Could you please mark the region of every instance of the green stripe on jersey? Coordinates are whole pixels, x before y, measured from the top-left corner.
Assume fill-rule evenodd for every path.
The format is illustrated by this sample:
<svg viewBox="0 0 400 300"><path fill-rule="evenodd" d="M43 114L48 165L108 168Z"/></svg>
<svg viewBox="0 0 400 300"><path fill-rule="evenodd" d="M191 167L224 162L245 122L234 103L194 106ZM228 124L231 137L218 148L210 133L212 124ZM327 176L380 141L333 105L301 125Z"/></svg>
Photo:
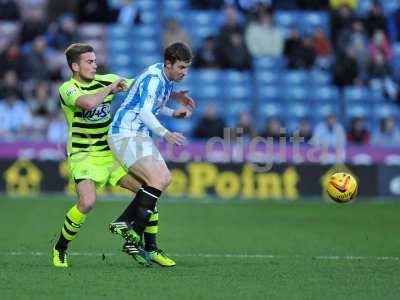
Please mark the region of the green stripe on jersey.
<svg viewBox="0 0 400 300"><path fill-rule="evenodd" d="M100 156L106 156L111 154L106 140L109 127L111 123L110 107L110 103L115 95L108 95L102 103L90 111L86 111L76 106L75 103L78 98L83 95L93 94L101 92L107 86L119 78L117 74L108 74L106 75L96 75L94 80L89 83L81 83L72 78L61 85L59 89L60 101L69 129L69 136L67 148L68 155L81 152L89 152L92 154ZM133 80L128 80L128 85L132 84Z"/></svg>

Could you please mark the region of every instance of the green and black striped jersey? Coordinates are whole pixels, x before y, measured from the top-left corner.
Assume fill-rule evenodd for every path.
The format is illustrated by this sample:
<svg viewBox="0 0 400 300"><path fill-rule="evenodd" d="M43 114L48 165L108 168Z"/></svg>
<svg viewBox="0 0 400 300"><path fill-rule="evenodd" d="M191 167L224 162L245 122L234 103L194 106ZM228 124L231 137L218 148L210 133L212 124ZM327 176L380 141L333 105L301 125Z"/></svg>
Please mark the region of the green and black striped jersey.
<svg viewBox="0 0 400 300"><path fill-rule="evenodd" d="M96 75L94 80L89 83L82 83L72 78L61 85L59 89L60 102L69 128L69 135L67 148L68 156L77 153L81 153L88 152L92 155L97 156L104 156L111 155L110 149L107 143L107 135L111 122L110 105L114 95L112 94L108 95L101 104L89 111L80 108L75 105L76 101L80 96L88 94L94 94L100 92L107 86L119 78L117 74L109 74L105 75ZM127 84L130 85L134 81L130 79Z"/></svg>

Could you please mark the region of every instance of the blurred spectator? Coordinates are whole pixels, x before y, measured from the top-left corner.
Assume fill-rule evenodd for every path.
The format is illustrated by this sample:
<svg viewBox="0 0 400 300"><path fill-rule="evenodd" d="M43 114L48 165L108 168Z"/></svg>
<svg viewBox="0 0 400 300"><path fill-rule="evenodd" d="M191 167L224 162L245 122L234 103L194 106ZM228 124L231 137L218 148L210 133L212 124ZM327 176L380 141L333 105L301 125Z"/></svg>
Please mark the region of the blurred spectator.
<svg viewBox="0 0 400 300"><path fill-rule="evenodd" d="M75 18L76 14L76 9L77 1L47 1L46 11L49 22L56 22L62 15L69 14L74 16Z"/></svg>
<svg viewBox="0 0 400 300"><path fill-rule="evenodd" d="M395 122L393 118L389 117L381 120L379 130L374 133L371 140L371 144L376 146L391 147L395 147L400 145L400 134L399 129L395 127Z"/></svg>
<svg viewBox="0 0 400 300"><path fill-rule="evenodd" d="M364 123L364 119L360 117L356 117L352 119L350 128L347 134L347 139L350 144L365 145L369 143L370 138L370 134L368 130L366 128Z"/></svg>
<svg viewBox="0 0 400 300"><path fill-rule="evenodd" d="M350 48L343 53L339 55L333 68L333 81L336 86L342 87L361 83L359 76L359 71L354 49Z"/></svg>
<svg viewBox="0 0 400 300"><path fill-rule="evenodd" d="M45 34L48 28L48 24L46 18L45 11L40 7L31 5L33 6L27 11L23 21L20 36L20 44L22 45L28 42L33 41L36 37L41 36Z"/></svg>
<svg viewBox="0 0 400 300"><path fill-rule="evenodd" d="M24 65L22 79L27 80L25 79L45 80L49 79L50 75L49 65L45 57L46 41L41 35L35 38L32 46L33 46L32 50L27 52L24 56Z"/></svg>
<svg viewBox="0 0 400 300"><path fill-rule="evenodd" d="M296 0L297 7L300 9L305 10L329 10L329 0Z"/></svg>
<svg viewBox="0 0 400 300"><path fill-rule="evenodd" d="M226 23L221 26L219 34L217 38L217 48L219 57L223 58L227 45L229 45L231 41L231 36L233 33L237 33L243 36L244 31L244 27L240 24L237 10L232 6L226 6L224 10L225 15L226 19Z"/></svg>
<svg viewBox="0 0 400 300"><path fill-rule="evenodd" d="M165 29L163 33L163 47L165 48L172 44L173 43L177 42L181 42L186 44L189 46L191 45L189 37L185 30L182 28L176 19L171 18L167 21Z"/></svg>
<svg viewBox="0 0 400 300"><path fill-rule="evenodd" d="M204 39L203 44L197 51L195 56L194 63L195 64L193 64L195 68L219 68L220 66L220 62L217 57L217 53L215 41L215 37L209 36Z"/></svg>
<svg viewBox="0 0 400 300"><path fill-rule="evenodd" d="M378 30L374 32L372 39L370 43L369 48L372 59L376 56L377 53L381 53L384 55L385 59L390 60L392 57L392 49L390 44L386 37L385 33L380 30Z"/></svg>
<svg viewBox="0 0 400 300"><path fill-rule="evenodd" d="M77 17L78 23L108 23L114 21L116 18L116 12L111 9L109 5L107 0L78 0L77 5Z"/></svg>
<svg viewBox="0 0 400 300"><path fill-rule="evenodd" d="M1 13L0 16L0 20L9 21L17 21L20 17L20 13L19 8L15 1L13 0L0 0L0 9Z"/></svg>
<svg viewBox="0 0 400 300"><path fill-rule="evenodd" d="M323 27L319 26L317 26L314 32L313 39L313 45L316 55L324 57L330 54L331 50L331 45L329 40L325 34Z"/></svg>
<svg viewBox="0 0 400 300"><path fill-rule="evenodd" d="M392 70L388 62L385 58L381 53L377 53L372 59L369 66L368 70L369 78L369 82L372 89L379 91L383 95L392 100L397 100L398 89L396 84L392 78Z"/></svg>
<svg viewBox="0 0 400 300"><path fill-rule="evenodd" d="M386 19L384 15L383 16L382 8L379 2L375 0L372 4L368 15L365 20L366 28L367 32L371 38L377 29L378 30L382 31L386 34L388 34L388 28Z"/></svg>
<svg viewBox="0 0 400 300"><path fill-rule="evenodd" d="M23 96L22 91L20 86L20 82L18 78L17 72L13 71L8 71L3 75L3 79L4 80L0 81L0 99L2 99L6 97L6 95L11 94L17 95L18 100L19 99L23 99Z"/></svg>
<svg viewBox="0 0 400 300"><path fill-rule="evenodd" d="M138 25L142 23L141 17L141 13L137 3L133 0L123 0L122 5L118 13L118 15L117 20L120 25L127 26L128 28L133 26L134 25Z"/></svg>
<svg viewBox="0 0 400 300"><path fill-rule="evenodd" d="M297 129L296 129L294 133L294 137L302 138L298 141L301 143L303 142L305 143L309 142L312 137L313 133L312 134L312 129L311 125L309 121L304 119L305 120L301 120L299 125Z"/></svg>
<svg viewBox="0 0 400 300"><path fill-rule="evenodd" d="M311 143L317 146L324 147L330 147L334 148L339 149L343 148L346 144L346 133L344 128L341 124L337 122L336 116L333 114L329 114L324 122L319 123L316 127L312 138Z"/></svg>
<svg viewBox="0 0 400 300"><path fill-rule="evenodd" d="M288 58L288 68L293 69L309 69L313 66L315 62L316 56L313 46L311 37L307 36L305 37L304 37L300 46L292 51L292 53Z"/></svg>
<svg viewBox="0 0 400 300"><path fill-rule="evenodd" d="M243 137L249 139L250 139L256 136L256 131L254 127L251 122L251 115L247 112L243 112L239 114L239 118L238 122L235 127L233 135L235 138L238 137Z"/></svg>
<svg viewBox="0 0 400 300"><path fill-rule="evenodd" d="M281 122L278 118L272 117L267 120L265 129L260 135L261 137L270 138L275 142L279 142L279 139L286 136L286 131Z"/></svg>
<svg viewBox="0 0 400 300"><path fill-rule="evenodd" d="M249 70L252 66L252 59L248 50L244 42L242 34L236 33L231 33L229 44L226 45L223 57L222 58L223 68L231 68L239 70Z"/></svg>
<svg viewBox="0 0 400 300"><path fill-rule="evenodd" d="M282 55L283 43L283 37L281 31L273 24L271 15L261 11L262 12L257 13L255 21L250 22L246 30L245 35L246 45L250 52L253 57L266 56L278 56Z"/></svg>
<svg viewBox="0 0 400 300"><path fill-rule="evenodd" d="M77 32L77 25L75 20L73 16L67 14L60 17L59 23L53 32L48 34L49 38L49 45L59 50L64 51L70 44L80 41Z"/></svg>
<svg viewBox="0 0 400 300"><path fill-rule="evenodd" d="M339 35L342 30L346 30L347 28L351 28L351 24L352 24L355 18L353 10L347 5L340 5L332 12L331 17L331 39L333 43L334 46L337 47L337 43Z"/></svg>
<svg viewBox="0 0 400 300"><path fill-rule="evenodd" d="M57 109L58 102L53 99L50 94L49 85L47 81L41 81L35 85L33 96L34 97L28 98L27 103L31 111L34 116L49 116Z"/></svg>
<svg viewBox="0 0 400 300"><path fill-rule="evenodd" d="M315 53L317 57L317 65L324 69L327 69L330 63L331 44L329 40L325 34L323 27L319 26L317 26L314 32L313 39L312 37L313 48Z"/></svg>
<svg viewBox="0 0 400 300"><path fill-rule="evenodd" d="M349 48L353 49L358 66L360 78L366 79L367 75L367 69L369 61L368 41L368 37L364 29L363 23L359 20L355 20L352 24L351 28L342 31L339 36L338 45L337 49L341 52L345 52Z"/></svg>
<svg viewBox="0 0 400 300"><path fill-rule="evenodd" d="M47 132L47 140L50 142L57 144L64 144L67 142L68 136L68 127L64 117L64 115L62 111L57 111L53 116L49 124Z"/></svg>
<svg viewBox="0 0 400 300"><path fill-rule="evenodd" d="M192 8L197 9L205 10L216 9L221 9L224 3L224 0L190 0L190 4Z"/></svg>
<svg viewBox="0 0 400 300"><path fill-rule="evenodd" d="M223 137L224 133L225 123L223 119L219 117L216 110L216 106L211 103L205 107L205 111L203 117L199 121L195 128L193 136L196 138L202 138Z"/></svg>
<svg viewBox="0 0 400 300"><path fill-rule="evenodd" d="M302 43L300 32L297 26L292 26L289 31L288 37L286 39L284 43L284 56L288 59L293 56L294 56L294 52L299 48L301 47Z"/></svg>
<svg viewBox="0 0 400 300"><path fill-rule="evenodd" d="M4 73L8 71L15 71L16 73L20 73L22 69L22 61L21 57L22 57L20 49L15 41L11 43L5 48L3 52L0 53L0 76L3 76Z"/></svg>
<svg viewBox="0 0 400 300"><path fill-rule="evenodd" d="M27 132L32 126L32 119L31 114L27 105L23 102L19 100L17 95L13 93L7 93L5 97L4 101L0 102L0 136L7 139L14 138L19 134L23 134Z"/></svg>
<svg viewBox="0 0 400 300"><path fill-rule="evenodd" d="M355 9L356 9L358 4L358 0L330 0L330 5L332 9L336 9L341 6L345 5L349 7L354 10Z"/></svg>

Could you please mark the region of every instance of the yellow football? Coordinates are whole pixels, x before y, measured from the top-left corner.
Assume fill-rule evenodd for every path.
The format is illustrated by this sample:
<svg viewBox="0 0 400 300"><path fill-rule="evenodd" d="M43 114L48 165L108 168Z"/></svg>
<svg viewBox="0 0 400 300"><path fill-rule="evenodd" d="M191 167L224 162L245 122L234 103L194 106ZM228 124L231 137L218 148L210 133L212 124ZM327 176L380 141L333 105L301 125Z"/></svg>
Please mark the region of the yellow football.
<svg viewBox="0 0 400 300"><path fill-rule="evenodd" d="M350 201L356 197L357 193L358 185L356 180L351 174L347 173L339 172L341 173L336 173L330 176L327 181L326 191L330 198L336 202L341 203L345 203Z"/></svg>

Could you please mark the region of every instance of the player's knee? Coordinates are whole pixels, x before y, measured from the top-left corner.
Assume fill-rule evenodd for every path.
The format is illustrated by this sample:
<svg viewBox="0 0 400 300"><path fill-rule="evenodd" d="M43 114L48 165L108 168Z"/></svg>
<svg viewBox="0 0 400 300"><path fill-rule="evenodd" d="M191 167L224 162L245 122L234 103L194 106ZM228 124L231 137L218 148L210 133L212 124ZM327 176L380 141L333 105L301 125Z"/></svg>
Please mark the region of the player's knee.
<svg viewBox="0 0 400 300"><path fill-rule="evenodd" d="M172 181L172 177L169 171L170 170L160 170L157 172L155 172L155 175L150 177L147 183L149 185L159 189L162 190L166 189L171 182Z"/></svg>
<svg viewBox="0 0 400 300"><path fill-rule="evenodd" d="M83 195L79 197L78 201L78 205L77 205L79 210L84 213L87 213L91 211L95 204L96 199L95 195Z"/></svg>

